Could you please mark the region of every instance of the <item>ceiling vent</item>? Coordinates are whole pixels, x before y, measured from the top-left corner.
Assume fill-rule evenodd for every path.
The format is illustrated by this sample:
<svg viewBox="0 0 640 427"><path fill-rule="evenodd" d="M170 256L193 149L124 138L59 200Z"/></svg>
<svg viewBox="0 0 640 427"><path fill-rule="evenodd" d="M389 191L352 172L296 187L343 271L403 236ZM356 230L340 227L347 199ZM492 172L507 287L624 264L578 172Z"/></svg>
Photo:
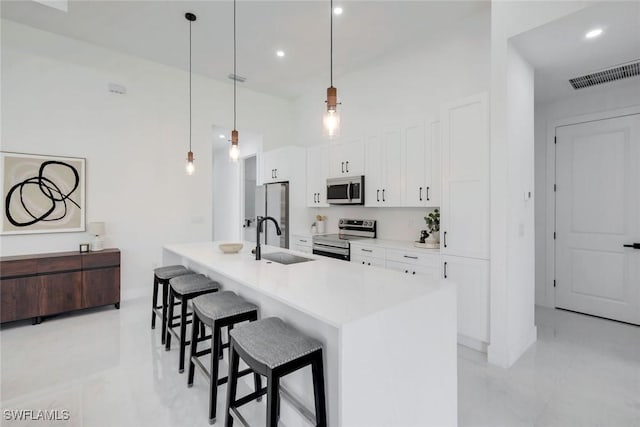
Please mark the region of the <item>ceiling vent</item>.
<svg viewBox="0 0 640 427"><path fill-rule="evenodd" d="M228 76L229 79L242 83L246 82L246 78L242 76L231 73Z"/></svg>
<svg viewBox="0 0 640 427"><path fill-rule="evenodd" d="M580 89L597 85L640 75L640 61L637 61L628 63L607 69L571 79L569 81L574 89Z"/></svg>

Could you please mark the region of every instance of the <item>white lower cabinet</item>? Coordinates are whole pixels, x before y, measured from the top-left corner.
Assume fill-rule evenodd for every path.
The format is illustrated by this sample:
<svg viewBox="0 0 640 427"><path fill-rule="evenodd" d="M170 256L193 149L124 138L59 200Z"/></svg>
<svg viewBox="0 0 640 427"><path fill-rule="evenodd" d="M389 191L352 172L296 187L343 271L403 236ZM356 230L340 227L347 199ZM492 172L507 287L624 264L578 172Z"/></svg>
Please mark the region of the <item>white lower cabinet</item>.
<svg viewBox="0 0 640 427"><path fill-rule="evenodd" d="M458 327L459 343L481 350L486 351L486 345L489 341L489 294L490 262L487 260L445 255L442 255L443 266L442 270L443 278L456 284L457 291Z"/></svg>
<svg viewBox="0 0 640 427"><path fill-rule="evenodd" d="M351 262L363 265L369 266L373 266L385 268L386 267L385 258L376 258L364 256L357 255L351 257Z"/></svg>
<svg viewBox="0 0 640 427"><path fill-rule="evenodd" d="M308 254L312 254L312 237L309 235L292 235L291 249Z"/></svg>

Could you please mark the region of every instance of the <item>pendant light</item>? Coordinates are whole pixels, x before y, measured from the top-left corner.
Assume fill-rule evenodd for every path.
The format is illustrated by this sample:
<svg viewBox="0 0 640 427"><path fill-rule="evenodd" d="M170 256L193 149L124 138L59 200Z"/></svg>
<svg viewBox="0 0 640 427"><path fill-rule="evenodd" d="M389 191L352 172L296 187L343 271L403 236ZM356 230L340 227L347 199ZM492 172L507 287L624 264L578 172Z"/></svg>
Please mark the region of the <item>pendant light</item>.
<svg viewBox="0 0 640 427"><path fill-rule="evenodd" d="M236 61L236 0L234 0L233 4L233 62L234 60L233 83L234 104L233 117L234 127L231 133L231 144L229 152L229 156L232 161L237 161L239 157L238 140L238 132L236 128L236 109L237 99L236 88L237 82Z"/></svg>
<svg viewBox="0 0 640 427"><path fill-rule="evenodd" d="M327 110L323 117L324 134L331 139L339 136L340 128L340 116L337 110L337 90L333 85L333 0L330 0L330 86L327 90L327 95L326 104Z"/></svg>
<svg viewBox="0 0 640 427"><path fill-rule="evenodd" d="M196 16L192 13L186 13L185 17L189 22L189 149L187 156L186 171L187 175L193 175L195 169L194 162L194 158L192 150L192 36L191 38L192 30L192 23L196 20Z"/></svg>

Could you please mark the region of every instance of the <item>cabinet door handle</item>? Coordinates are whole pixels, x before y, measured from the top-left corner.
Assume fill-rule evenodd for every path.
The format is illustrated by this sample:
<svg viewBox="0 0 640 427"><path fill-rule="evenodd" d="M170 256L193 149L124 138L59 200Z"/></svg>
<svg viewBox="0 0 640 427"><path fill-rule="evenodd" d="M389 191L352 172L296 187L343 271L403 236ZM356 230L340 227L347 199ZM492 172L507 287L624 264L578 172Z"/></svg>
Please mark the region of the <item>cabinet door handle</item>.
<svg viewBox="0 0 640 427"><path fill-rule="evenodd" d="M372 250L368 249L361 248L361 251L368 252L372 252Z"/></svg>
<svg viewBox="0 0 640 427"><path fill-rule="evenodd" d="M422 191L423 187L419 187L419 201L422 201Z"/></svg>
<svg viewBox="0 0 640 427"><path fill-rule="evenodd" d="M426 198L428 202L430 199L429 195L429 191L430 187L426 187Z"/></svg>
<svg viewBox="0 0 640 427"><path fill-rule="evenodd" d="M623 247L626 247L636 249L640 249L640 243L633 243L631 244L624 244Z"/></svg>
<svg viewBox="0 0 640 427"><path fill-rule="evenodd" d="M342 173L346 172L344 170L344 162L341 163Z"/></svg>
<svg viewBox="0 0 640 427"><path fill-rule="evenodd" d="M413 271L412 274L415 275L416 273L417 272Z"/></svg>
<svg viewBox="0 0 640 427"><path fill-rule="evenodd" d="M445 260L444 265L444 277L446 280L447 276L447 263Z"/></svg>
<svg viewBox="0 0 640 427"><path fill-rule="evenodd" d="M403 255L404 257L405 258L417 260L418 258L417 256L413 256Z"/></svg>
<svg viewBox="0 0 640 427"><path fill-rule="evenodd" d="M362 264L365 265L365 261L362 261Z"/></svg>
<svg viewBox="0 0 640 427"><path fill-rule="evenodd" d="M371 263L370 262L366 265L371 266Z"/></svg>
<svg viewBox="0 0 640 427"><path fill-rule="evenodd" d="M346 172L349 173L349 161L346 161Z"/></svg>
<svg viewBox="0 0 640 427"><path fill-rule="evenodd" d="M444 231L443 236L443 244L446 249L447 246L447 240L446 242L447 231Z"/></svg>
<svg viewBox="0 0 640 427"><path fill-rule="evenodd" d="M405 270L405 273L408 273L408 270Z"/></svg>
<svg viewBox="0 0 640 427"><path fill-rule="evenodd" d="M387 201L385 199L385 189L383 189L382 192L382 200L383 202Z"/></svg>
<svg viewBox="0 0 640 427"><path fill-rule="evenodd" d="M308 240L299 239L300 242L302 242L306 243L307 241Z"/></svg>
<svg viewBox="0 0 640 427"><path fill-rule="evenodd" d="M278 171L276 167L275 172L275 177L278 178Z"/></svg>
<svg viewBox="0 0 640 427"><path fill-rule="evenodd" d="M316 194L316 202L318 203L320 202L319 195L321 194L317 193Z"/></svg>
<svg viewBox="0 0 640 427"><path fill-rule="evenodd" d="M377 202L381 201L380 200L379 195L380 191L379 189L375 191L377 191Z"/></svg>

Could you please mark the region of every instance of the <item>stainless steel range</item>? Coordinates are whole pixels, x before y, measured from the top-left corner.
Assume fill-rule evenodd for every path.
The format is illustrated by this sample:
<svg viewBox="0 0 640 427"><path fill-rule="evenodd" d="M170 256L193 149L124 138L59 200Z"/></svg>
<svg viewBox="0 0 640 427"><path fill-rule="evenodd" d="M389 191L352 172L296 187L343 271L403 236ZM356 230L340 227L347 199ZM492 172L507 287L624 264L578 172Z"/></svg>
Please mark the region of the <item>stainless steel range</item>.
<svg viewBox="0 0 640 427"><path fill-rule="evenodd" d="M350 241L355 240L371 238L376 238L376 220L347 219L339 219L339 234L314 235L312 239L312 246L313 254L324 255L324 256L350 261Z"/></svg>

